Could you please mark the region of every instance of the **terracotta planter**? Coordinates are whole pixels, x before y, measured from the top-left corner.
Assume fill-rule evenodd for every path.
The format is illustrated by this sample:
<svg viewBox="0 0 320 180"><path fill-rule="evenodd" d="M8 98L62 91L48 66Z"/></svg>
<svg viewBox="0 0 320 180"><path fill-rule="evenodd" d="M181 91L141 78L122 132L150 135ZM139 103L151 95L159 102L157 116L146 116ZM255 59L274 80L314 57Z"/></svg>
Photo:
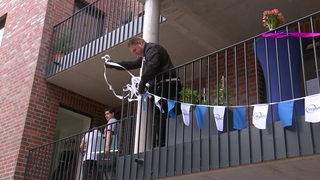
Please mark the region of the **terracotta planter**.
<svg viewBox="0 0 320 180"><path fill-rule="evenodd" d="M62 58L64 55L64 53L56 53L55 56L55 60Z"/></svg>

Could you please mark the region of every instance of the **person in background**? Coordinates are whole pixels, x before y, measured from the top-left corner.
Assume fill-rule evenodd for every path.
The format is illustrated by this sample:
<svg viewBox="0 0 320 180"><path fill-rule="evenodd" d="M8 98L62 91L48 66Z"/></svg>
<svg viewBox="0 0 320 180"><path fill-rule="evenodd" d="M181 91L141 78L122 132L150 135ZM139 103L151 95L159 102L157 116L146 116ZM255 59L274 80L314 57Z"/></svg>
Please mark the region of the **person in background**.
<svg viewBox="0 0 320 180"><path fill-rule="evenodd" d="M83 154L83 164L82 179L85 180L90 179L89 176L89 171L92 170L93 178L96 179L98 175L97 158L98 156L97 151L101 150L100 144L101 146L102 137L102 133L97 129L92 129L92 130L86 133L85 134L81 141L80 146L80 150Z"/></svg>
<svg viewBox="0 0 320 180"><path fill-rule="evenodd" d="M112 136L115 132L116 134L117 126L117 119L115 117L115 112L113 108L109 107L108 107L106 108L105 109L105 118L107 122L107 125L105 129L105 138L106 136L105 143L105 154L109 154L110 150L110 146L112 141Z"/></svg>
<svg viewBox="0 0 320 180"><path fill-rule="evenodd" d="M181 88L181 84L177 76L175 71L168 72L172 67L173 69L173 64L169 55L166 49L162 46L158 44L154 43L148 43L143 39L139 37L134 37L128 40L128 47L131 53L139 57L135 60L131 61L126 61L116 62L128 70L133 69L142 68L141 78L140 82L138 86L138 90L139 94L144 94L147 89L147 83L149 86L148 91L158 96L175 100L176 96ZM155 132L153 135L153 140L154 146L164 146L165 142L166 123L167 113L167 104L166 100L162 99L160 103L163 110L156 108L154 122L154 128ZM122 68L105 65L109 68L114 68L118 70L123 70ZM160 77L155 77L155 76L160 73L164 75ZM159 113L163 111L164 109L165 113Z"/></svg>

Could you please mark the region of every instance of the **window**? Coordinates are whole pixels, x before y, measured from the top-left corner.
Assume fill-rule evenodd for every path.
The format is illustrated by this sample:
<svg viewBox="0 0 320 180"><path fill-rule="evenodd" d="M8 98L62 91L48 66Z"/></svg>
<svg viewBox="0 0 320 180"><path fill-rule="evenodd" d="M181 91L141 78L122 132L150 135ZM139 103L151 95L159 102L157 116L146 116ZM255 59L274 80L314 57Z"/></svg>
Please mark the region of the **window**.
<svg viewBox="0 0 320 180"><path fill-rule="evenodd" d="M1 45L1 44L3 36L5 23L6 19L6 15L5 15L1 17L0 18L0 47Z"/></svg>

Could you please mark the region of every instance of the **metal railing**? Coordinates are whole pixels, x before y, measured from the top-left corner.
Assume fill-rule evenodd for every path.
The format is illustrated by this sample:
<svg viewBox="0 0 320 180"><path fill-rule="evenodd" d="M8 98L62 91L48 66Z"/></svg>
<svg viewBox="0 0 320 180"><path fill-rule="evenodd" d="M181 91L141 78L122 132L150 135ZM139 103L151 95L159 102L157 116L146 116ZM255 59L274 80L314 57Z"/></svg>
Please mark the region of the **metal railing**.
<svg viewBox="0 0 320 180"><path fill-rule="evenodd" d="M118 179L155 179L161 177L172 176L207 170L299 156L315 154L320 152L319 124L305 123L303 100L305 96L320 93L319 78L320 52L319 37L303 38L299 37L271 38L264 38L259 35L188 62L155 77L155 86L150 89L161 89L161 93L150 90L150 97L141 101L142 111L137 113L138 106L137 102L127 102L123 108L123 117L132 117L136 122L127 126L124 131L126 135L123 140L123 147L125 156L119 158L118 171L123 172ZM320 12L311 15L282 26L275 30L267 33L309 33L320 32ZM292 127L284 127L278 114L278 104L288 100L294 100L294 111ZM266 129L259 129L253 126L253 109L255 104L268 104L269 108ZM217 106L226 106L223 131L218 131L213 110ZM167 112L167 98L173 102L175 117L170 117L166 114L158 115L159 108L154 101L156 95L160 97L159 105ZM245 108L244 128L239 129L234 123L233 111L237 108ZM181 104L191 104L189 126L185 121L180 110ZM197 107L205 107L203 117L197 115ZM182 87L180 88L173 74L177 74ZM125 143L134 141L131 139L140 139L134 143ZM164 85L163 80L171 82Z"/></svg>
<svg viewBox="0 0 320 180"><path fill-rule="evenodd" d="M57 141L31 150L29 152L27 164L24 179L49 179L53 180L68 179L81 179L87 174L87 179L91 179L94 177L97 179L114 179L116 176L116 166L118 155L118 139L119 135L116 130L111 137L109 149L109 153L106 153L106 131L107 125L103 125L89 130ZM118 127L119 122L111 123L107 126L113 126ZM82 141L84 143L82 147L80 146ZM90 168L85 168L86 165Z"/></svg>
<svg viewBox="0 0 320 180"><path fill-rule="evenodd" d="M57 64L67 68L73 65L89 58L137 34L142 32L143 25L142 21L144 12L144 8L143 4L136 0L121 0L117 1L111 0L97 0L76 12L66 19L53 27L53 32L51 44L51 55L50 59ZM57 71L54 67L48 68L48 76L52 75L53 71Z"/></svg>

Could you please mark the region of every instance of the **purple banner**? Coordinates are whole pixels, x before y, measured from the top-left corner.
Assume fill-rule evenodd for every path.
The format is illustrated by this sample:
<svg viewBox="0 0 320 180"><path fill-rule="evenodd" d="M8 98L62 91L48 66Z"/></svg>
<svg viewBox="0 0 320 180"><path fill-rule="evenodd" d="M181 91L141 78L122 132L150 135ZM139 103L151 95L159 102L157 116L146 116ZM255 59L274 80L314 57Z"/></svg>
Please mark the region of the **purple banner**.
<svg viewBox="0 0 320 180"><path fill-rule="evenodd" d="M277 32L273 33L265 33L260 36L267 38L266 37L279 38L290 37L288 36L295 37L299 37L304 38L315 37L320 36L320 33L307 33L291 32Z"/></svg>

